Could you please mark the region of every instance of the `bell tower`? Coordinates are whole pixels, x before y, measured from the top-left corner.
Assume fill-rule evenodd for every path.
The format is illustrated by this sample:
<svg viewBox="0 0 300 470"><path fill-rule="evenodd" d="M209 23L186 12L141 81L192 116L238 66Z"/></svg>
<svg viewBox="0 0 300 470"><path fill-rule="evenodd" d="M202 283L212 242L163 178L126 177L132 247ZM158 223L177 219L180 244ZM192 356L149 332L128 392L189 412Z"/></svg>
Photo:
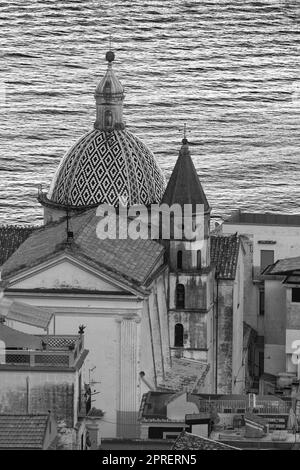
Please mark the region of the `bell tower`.
<svg viewBox="0 0 300 470"><path fill-rule="evenodd" d="M214 269L211 265L210 256L210 214L211 210L191 157L188 140L184 136L177 161L169 181L161 203L166 204L170 207L176 205L181 207L182 213L182 221L174 219L174 225L181 226L183 235L179 238L174 236L166 243L168 252L169 274L169 302L168 309L171 356L180 357L211 363L213 351L213 323L214 301L213 293L214 285ZM188 236L192 230L192 236Z"/></svg>

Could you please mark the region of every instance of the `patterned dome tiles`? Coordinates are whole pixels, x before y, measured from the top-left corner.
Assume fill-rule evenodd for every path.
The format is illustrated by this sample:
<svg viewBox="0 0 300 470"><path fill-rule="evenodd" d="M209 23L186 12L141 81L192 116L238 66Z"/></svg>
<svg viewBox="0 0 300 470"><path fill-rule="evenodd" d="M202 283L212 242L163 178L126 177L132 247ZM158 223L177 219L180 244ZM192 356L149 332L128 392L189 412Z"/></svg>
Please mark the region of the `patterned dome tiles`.
<svg viewBox="0 0 300 470"><path fill-rule="evenodd" d="M165 178L153 155L142 141L126 130L116 130L109 132L94 130L81 137L66 154L60 164L54 178L49 191L48 198L56 203L81 207L96 204L106 203L117 206L121 197L127 197L129 205L158 203L161 199L165 188Z"/></svg>

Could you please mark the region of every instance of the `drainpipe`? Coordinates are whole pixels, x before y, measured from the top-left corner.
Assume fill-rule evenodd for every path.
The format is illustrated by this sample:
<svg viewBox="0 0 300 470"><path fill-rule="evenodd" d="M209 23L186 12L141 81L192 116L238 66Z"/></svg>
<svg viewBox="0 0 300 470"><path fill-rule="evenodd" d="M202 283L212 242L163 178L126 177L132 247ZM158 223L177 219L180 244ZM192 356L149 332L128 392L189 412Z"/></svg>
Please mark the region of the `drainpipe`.
<svg viewBox="0 0 300 470"><path fill-rule="evenodd" d="M26 379L26 413L29 414L30 414L30 391L29 376L27 376Z"/></svg>
<svg viewBox="0 0 300 470"><path fill-rule="evenodd" d="M219 272L216 272L215 278L216 280L216 348L215 367L215 394L218 394L218 319L219 299Z"/></svg>

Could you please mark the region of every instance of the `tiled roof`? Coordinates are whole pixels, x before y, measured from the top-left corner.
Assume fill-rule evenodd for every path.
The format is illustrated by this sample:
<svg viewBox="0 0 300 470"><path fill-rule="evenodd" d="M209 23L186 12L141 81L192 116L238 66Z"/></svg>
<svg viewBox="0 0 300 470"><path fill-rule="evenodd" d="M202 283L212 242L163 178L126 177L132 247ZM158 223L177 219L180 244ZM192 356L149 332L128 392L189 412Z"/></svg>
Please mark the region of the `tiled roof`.
<svg viewBox="0 0 300 470"><path fill-rule="evenodd" d="M181 358L172 358L172 367L165 373L165 377L164 381L158 384L160 390L169 390L174 392L181 391L185 390L191 392L200 388L204 385L205 378L209 369L209 365L207 363Z"/></svg>
<svg viewBox="0 0 300 470"><path fill-rule="evenodd" d="M279 260L275 263L267 268L264 272L263 274L272 274L270 275L279 274L283 274L295 271L300 271L300 257L296 257L292 258L288 258Z"/></svg>
<svg viewBox="0 0 300 470"><path fill-rule="evenodd" d="M235 234L234 235L224 236L226 235L218 236L211 236L211 261L216 267L216 272L219 273L219 279L234 279L236 274L240 244L240 237Z"/></svg>
<svg viewBox="0 0 300 470"><path fill-rule="evenodd" d="M0 267L16 250L29 236L36 228L32 226L23 226L10 225L6 226L0 226Z"/></svg>
<svg viewBox="0 0 300 470"><path fill-rule="evenodd" d="M52 312L46 309L39 308L29 305L25 303L14 301L10 301L7 314L5 316L8 320L12 320L27 324L45 329L48 327L53 314ZM0 303L0 317L1 315L1 301Z"/></svg>
<svg viewBox="0 0 300 470"><path fill-rule="evenodd" d="M49 417L49 415L10 415L0 414L0 449L43 449L44 438Z"/></svg>
<svg viewBox="0 0 300 470"><path fill-rule="evenodd" d="M229 218L224 221L224 224L229 224L264 225L294 226L295 227L300 226L300 215L296 214L269 213L248 213L239 211L235 211Z"/></svg>
<svg viewBox="0 0 300 470"><path fill-rule="evenodd" d="M166 203L170 207L174 204L178 204L182 206L185 204L192 204L194 210L197 204L203 204L204 208L204 211L208 211L210 208L203 189L198 175L191 157L187 141L181 147L178 158L170 178L166 189L162 199L162 203Z"/></svg>
<svg viewBox="0 0 300 470"><path fill-rule="evenodd" d="M239 449L210 439L183 431L178 437L175 442L173 446L172 450L241 450Z"/></svg>
<svg viewBox="0 0 300 470"><path fill-rule="evenodd" d="M140 285L147 280L164 249L160 244L152 240L108 239L101 240L97 237L96 230L100 218L96 214L96 209L91 209L81 214L73 216L70 222L70 229L74 233L73 245L66 245L66 220L43 227L33 233L11 257L6 262L2 268L2 278L6 278L11 274L23 269L35 266L61 252L68 251L75 257L83 260L96 267L106 270L112 275L119 275L124 280L132 281Z"/></svg>

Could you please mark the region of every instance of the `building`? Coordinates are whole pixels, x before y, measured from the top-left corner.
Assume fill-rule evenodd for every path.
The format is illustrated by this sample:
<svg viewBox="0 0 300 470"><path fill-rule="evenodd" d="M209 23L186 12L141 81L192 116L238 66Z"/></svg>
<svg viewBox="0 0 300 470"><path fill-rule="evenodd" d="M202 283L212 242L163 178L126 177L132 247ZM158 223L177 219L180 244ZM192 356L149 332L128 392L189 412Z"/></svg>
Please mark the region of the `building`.
<svg viewBox="0 0 300 470"><path fill-rule="evenodd" d="M167 187L164 176L151 151L135 136L126 129L123 117L124 90L113 70L114 54L110 50L106 56L108 63L107 72L96 88L96 120L93 129L78 140L62 159L47 194L40 190L38 198L44 209L44 226L30 231L27 239L22 229L16 238L15 248L4 249L1 273L5 296L13 302L26 303L53 313L49 332L55 335L75 335L80 325L85 328L85 341L90 352L86 362L84 382L96 384L95 406L105 412L101 427L102 437L137 438L141 435L138 416L142 395L150 390L167 390L180 391L193 384L198 392L238 393L245 392L247 371L245 360L245 330L243 321L244 271L245 252L242 238L235 235L211 235L210 230L210 208L192 160L187 139L183 138L178 158ZM178 240L171 234L167 241L159 235L153 239L132 238L100 239L98 235L99 222L105 217L97 215L97 208L101 203L117 208L119 215L123 206L131 208L142 204L150 211L151 205L161 203L167 206L190 204L192 211L188 222L197 222L198 206L203 207L203 234L197 249L185 235ZM143 224L147 234L150 226Z"/></svg>
<svg viewBox="0 0 300 470"><path fill-rule="evenodd" d="M260 395L250 394L246 395L224 394L204 394L193 391L177 393L164 391L153 391L143 395L139 416L139 420L141 424L141 438L146 439L173 439L178 437L183 430L201 437L208 438L215 436L217 440L221 437L231 433L237 436L245 425L245 418L251 413L258 419L263 419L270 432L287 431L292 404L292 400L288 398L284 399L273 395Z"/></svg>
<svg viewBox="0 0 300 470"><path fill-rule="evenodd" d="M200 451L207 450L232 450L230 451L236 450L240 450L239 448L229 445L216 441L199 436L193 434L188 432L183 431L178 437L172 448L172 450L180 451L185 450L202 450Z"/></svg>
<svg viewBox="0 0 300 470"><path fill-rule="evenodd" d="M87 440L87 433L90 441L96 440L96 448L99 443L99 417L82 392L83 385L82 370L88 351L84 349L84 335L67 335L63 336L45 335L32 335L15 330L1 323L0 328L0 423L15 421L29 427L31 418L33 428L39 421L37 417L49 412L57 424L57 448L70 449L85 449ZM46 418L40 418L47 427L49 437L39 445L48 446L54 431L54 423L52 427L47 414ZM28 446L31 441L28 436Z"/></svg>
<svg viewBox="0 0 300 470"><path fill-rule="evenodd" d="M300 243L300 215L261 213L246 213L238 211L222 223L222 233L237 233L244 238L244 246L246 251L245 292L245 312L244 319L257 333L257 345L254 361L258 370L258 375L268 381L272 375L275 392L276 376L280 373L296 373L296 366L291 363L292 352L291 347L291 339L299 340L297 317L299 301L297 294L299 287L297 276L297 269L299 269Z"/></svg>

